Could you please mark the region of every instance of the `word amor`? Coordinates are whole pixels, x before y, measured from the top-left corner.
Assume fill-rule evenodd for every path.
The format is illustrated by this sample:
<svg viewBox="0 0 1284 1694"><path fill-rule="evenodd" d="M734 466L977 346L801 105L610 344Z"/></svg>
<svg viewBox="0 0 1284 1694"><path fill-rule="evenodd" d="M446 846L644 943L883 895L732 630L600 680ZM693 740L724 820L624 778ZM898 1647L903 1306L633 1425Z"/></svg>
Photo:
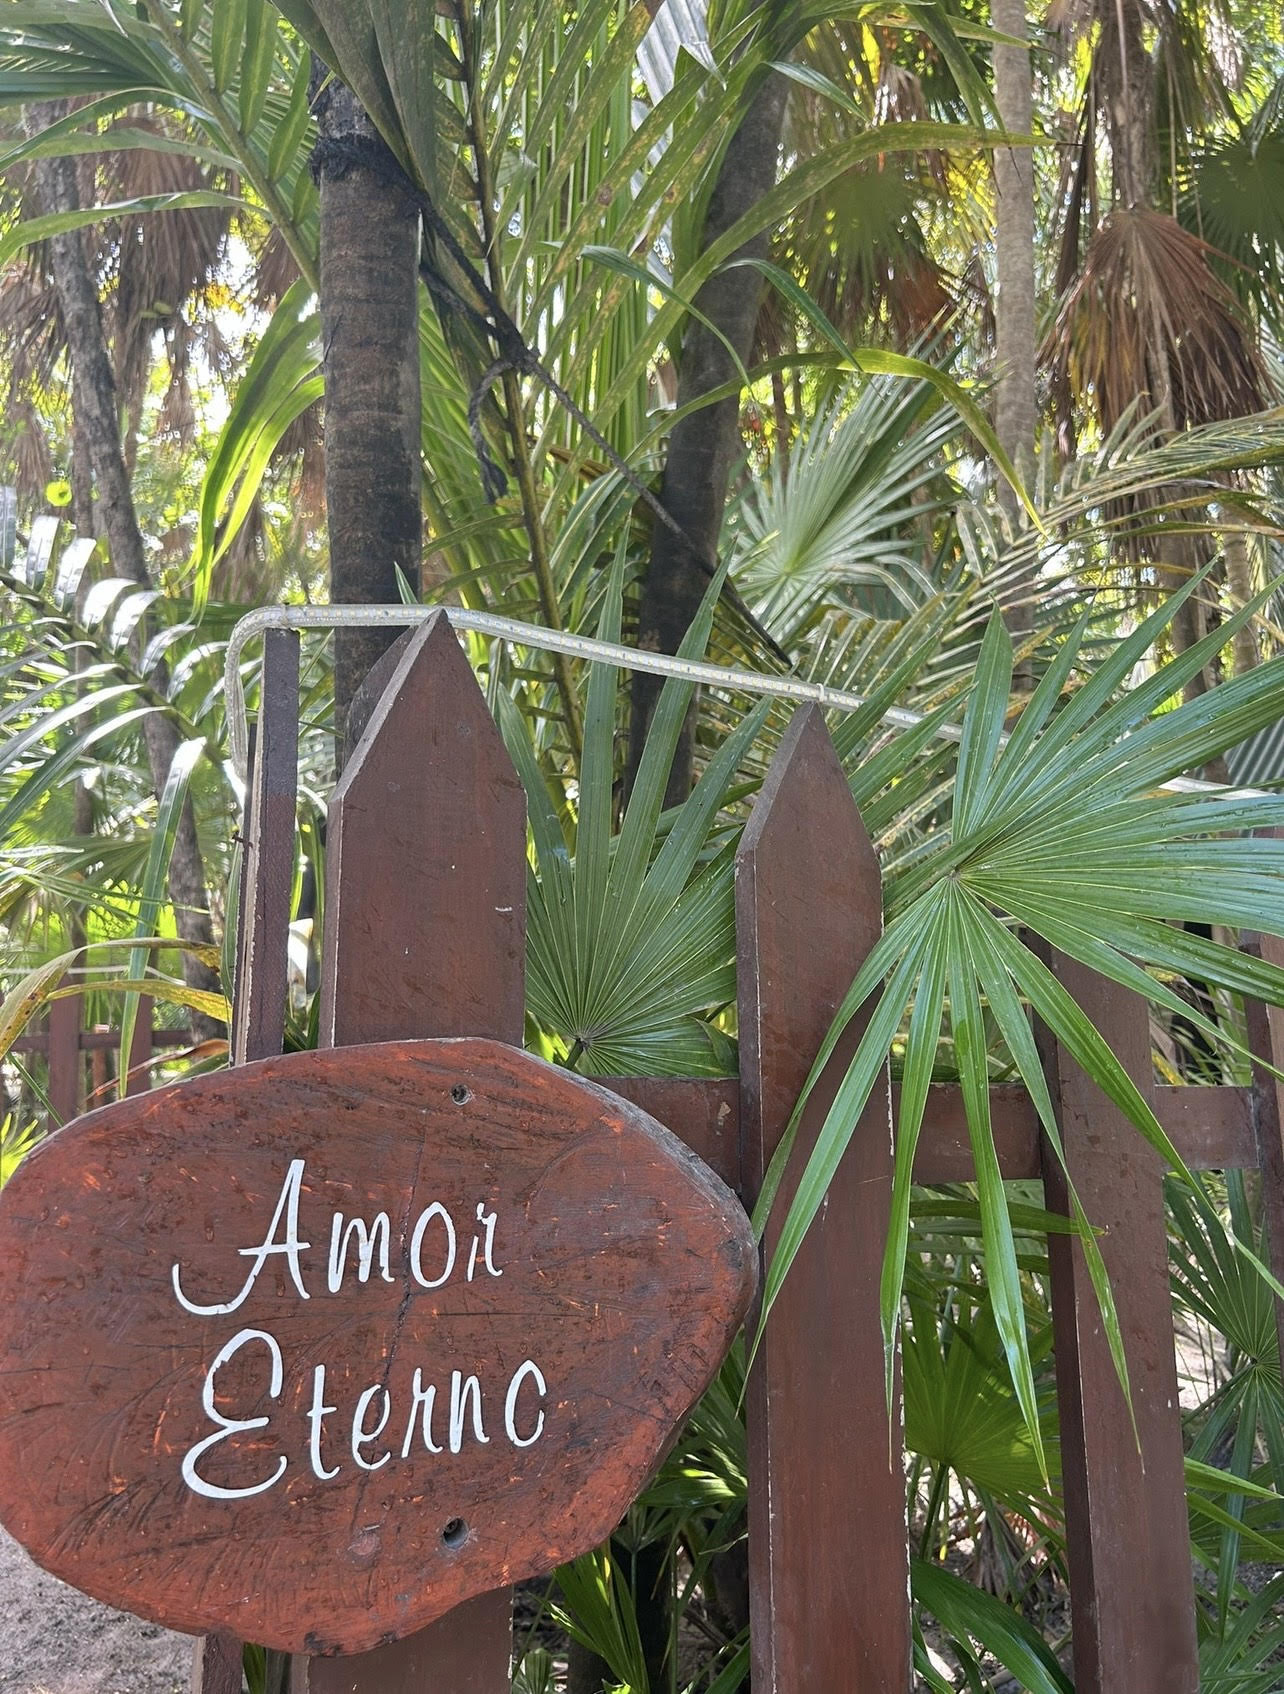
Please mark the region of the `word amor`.
<svg viewBox="0 0 1284 1694"><path fill-rule="evenodd" d="M474 1442L487 1445L486 1399L478 1376L455 1369L442 1391L440 1424L435 1422L439 1388L416 1366L408 1396L395 1421L392 1395L385 1380L364 1387L351 1413L346 1450L359 1470L375 1472L397 1457L406 1461L416 1452L459 1454L469 1431ZM270 1330L246 1327L233 1334L215 1356L204 1377L200 1403L214 1430L186 1450L180 1467L187 1487L210 1499L236 1499L267 1492L285 1477L291 1459L282 1452L268 1471L235 1487L213 1482L197 1468L205 1455L233 1436L270 1427L271 1416L231 1417L216 1407L217 1377L234 1356L246 1349L260 1350L269 1369L268 1398L282 1398L286 1366L280 1345ZM438 1200L421 1210L406 1239L405 1264L411 1283L426 1291L438 1290L460 1271L465 1282L505 1274L494 1260L497 1214L478 1201L466 1255L452 1213ZM175 1297L182 1310L200 1319L231 1315L244 1304L269 1260L283 1258L299 1300L312 1299L301 1257L313 1244L300 1238L299 1208L306 1161L291 1160L264 1240L236 1251L252 1263L238 1292L228 1300L202 1301L184 1287L182 1265L174 1262L170 1276ZM368 1285L377 1266L381 1281L396 1283L390 1264L392 1230L388 1212L378 1212L371 1222L336 1211L332 1215L325 1276L326 1293L337 1294L343 1290L354 1248L356 1282ZM528 1357L514 1370L503 1389L503 1436L518 1450L532 1446L544 1433L547 1383L538 1365ZM326 1403L327 1366L313 1366L310 1401L305 1412L308 1468L319 1481L337 1477L345 1462L325 1463L336 1436L325 1421L339 1409Z"/></svg>

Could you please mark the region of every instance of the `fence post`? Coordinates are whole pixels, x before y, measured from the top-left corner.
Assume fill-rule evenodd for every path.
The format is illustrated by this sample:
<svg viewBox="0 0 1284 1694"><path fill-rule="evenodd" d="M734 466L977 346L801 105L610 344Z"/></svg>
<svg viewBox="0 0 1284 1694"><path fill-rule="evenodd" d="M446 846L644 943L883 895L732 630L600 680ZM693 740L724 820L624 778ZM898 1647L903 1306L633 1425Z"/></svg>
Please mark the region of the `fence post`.
<svg viewBox="0 0 1284 1694"><path fill-rule="evenodd" d="M470 669L443 613L401 639L385 690L375 704L329 806L321 1029L323 1044L333 1045L420 1036L481 1035L521 1045L524 1024L525 804L521 786ZM444 1694L509 1694L512 1634L511 1590L473 1599L417 1634L365 1654L333 1659L297 1658L291 1664L290 1694L409 1694L430 1688Z"/></svg>
<svg viewBox="0 0 1284 1694"><path fill-rule="evenodd" d="M297 784L299 689L299 637L294 631L265 631L260 705L246 799L237 945L235 1003L230 1034L232 1063L267 1057L281 1052L288 981L288 934L293 877Z"/></svg>
<svg viewBox="0 0 1284 1694"><path fill-rule="evenodd" d="M1284 1085L1260 1063L1253 1066L1252 1103L1258 1167L1261 1174L1261 1199L1267 1227L1267 1251L1271 1270L1278 1280L1284 1281L1284 1103L1281 1098ZM1246 1002L1249 1045L1254 1054L1277 1067L1284 1067L1284 1009L1250 998ZM1284 939L1264 934L1245 942L1245 950L1275 967L1284 967ZM1280 1356L1284 1359L1284 1302L1276 1297L1274 1305Z"/></svg>
<svg viewBox="0 0 1284 1694"><path fill-rule="evenodd" d="M47 1096L53 1128L70 1122L80 1110L82 1095L82 1063L80 1043L84 997L77 993L49 1002L47 1039L48 1079Z"/></svg>
<svg viewBox="0 0 1284 1694"><path fill-rule="evenodd" d="M884 1386L884 1355L876 1294L890 1211L892 1144L889 1085L885 1077L872 1096L774 1310L750 1378L748 1398L751 1641L754 1694L806 1694L839 1689L858 1694L904 1694L910 1683L908 1568L899 1386L890 1424ZM736 892L742 1091L742 1187L752 1204L834 1012L881 930L881 882L877 861L819 711L809 706L796 711L755 805L738 855ZM768 1262L801 1168L863 1027L860 1021L848 1031L811 1099L765 1240Z"/></svg>
<svg viewBox="0 0 1284 1694"><path fill-rule="evenodd" d="M1050 1235L1049 1248L1077 1694L1196 1694L1199 1684L1193 1586L1160 1158L1044 1028L1039 1039L1071 1177L1100 1243L1120 1321L1130 1379L1136 1435L1114 1367L1081 1248L1072 1235ZM1148 1012L1142 999L1059 954L1048 960L1060 982L1088 1013L1145 1097L1154 1098ZM1066 1186L1052 1148L1044 1147L1043 1165L1048 1207L1068 1214Z"/></svg>
<svg viewBox="0 0 1284 1694"><path fill-rule="evenodd" d="M231 1063L238 1064L275 1055L282 1051L288 968L288 931L293 875L295 809L297 802L299 641L296 631L266 631L260 694L260 718L249 775L244 822L245 843L238 903L237 972L231 1034ZM242 1643L228 1631L197 1639L191 1675L191 1694L242 1694Z"/></svg>
<svg viewBox="0 0 1284 1694"><path fill-rule="evenodd" d="M153 1056L153 1028L154 1002L149 995L141 995L139 1001L137 1016L126 1065L126 1076L124 1080L125 1095L136 1095L150 1090L152 1083L150 1067Z"/></svg>

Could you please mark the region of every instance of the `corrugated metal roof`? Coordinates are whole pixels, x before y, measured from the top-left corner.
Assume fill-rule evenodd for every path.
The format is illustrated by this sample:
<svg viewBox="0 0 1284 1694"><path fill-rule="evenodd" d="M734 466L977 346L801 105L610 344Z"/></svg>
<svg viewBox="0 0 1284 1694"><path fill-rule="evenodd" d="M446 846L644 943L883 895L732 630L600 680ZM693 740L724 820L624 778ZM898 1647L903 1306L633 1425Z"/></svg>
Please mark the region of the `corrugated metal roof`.
<svg viewBox="0 0 1284 1694"><path fill-rule="evenodd" d="M1239 785L1251 787L1268 786L1284 782L1284 719L1267 726L1239 744L1227 750L1225 759L1232 781Z"/></svg>
<svg viewBox="0 0 1284 1694"><path fill-rule="evenodd" d="M678 51L684 48L700 63L716 75L716 68L709 42L707 23L707 0L665 0L638 48L637 62L653 105L657 103L673 88Z"/></svg>

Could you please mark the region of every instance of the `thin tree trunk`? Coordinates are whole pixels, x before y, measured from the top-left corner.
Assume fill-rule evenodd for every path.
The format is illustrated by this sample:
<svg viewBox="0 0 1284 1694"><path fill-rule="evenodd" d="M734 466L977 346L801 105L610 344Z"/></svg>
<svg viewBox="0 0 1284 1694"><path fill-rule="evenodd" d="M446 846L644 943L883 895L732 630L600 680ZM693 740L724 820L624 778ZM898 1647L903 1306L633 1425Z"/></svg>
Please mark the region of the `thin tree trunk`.
<svg viewBox="0 0 1284 1694"><path fill-rule="evenodd" d="M610 1667L607 1662L578 1641L571 1640L568 1651L567 1694L600 1694L611 1679Z"/></svg>
<svg viewBox="0 0 1284 1694"><path fill-rule="evenodd" d="M49 238L52 267L71 361L74 412L86 444L97 492L96 514L118 575L149 586L145 550L131 494L122 447L115 386L94 281L80 232L71 231ZM178 935L185 941L210 948L213 938L203 864L190 798L183 805L169 862L168 883ZM75 160L49 157L35 163L36 193L45 214L80 209ZM180 740L176 726L161 711L150 712L141 722L154 791L161 796ZM190 953L183 953L183 977L190 987L217 992L218 975ZM29 122L36 131L57 120L61 107L32 106ZM221 1025L195 1011L190 1018L198 1040L221 1034ZM160 669L147 679L162 688L166 678Z"/></svg>
<svg viewBox="0 0 1284 1694"><path fill-rule="evenodd" d="M1226 565L1227 586L1230 593L1233 609L1237 610L1254 596L1253 576L1246 532L1241 529L1231 529L1224 532L1223 541ZM1260 662L1255 629L1250 623L1241 627L1232 638L1234 674L1238 676L1245 674Z"/></svg>
<svg viewBox="0 0 1284 1694"><path fill-rule="evenodd" d="M1147 18L1142 0L1115 0L1103 10L1101 53L1106 56L1109 126L1116 201L1126 208L1151 205L1157 169L1156 137L1154 128L1155 66L1146 45Z"/></svg>
<svg viewBox="0 0 1284 1694"><path fill-rule="evenodd" d="M729 482L738 450L739 396L701 408L678 422L670 435L661 499L697 551L660 524L653 526L651 554L639 601L638 644L673 654L692 621L710 580L703 562L715 559ZM706 248L754 206L774 185L789 83L774 70L767 75L726 150L706 214L703 241ZM762 279L753 267L722 270L701 288L694 304L733 348L742 366L749 355L761 297ZM683 339L677 401L679 409L737 378L737 363L719 335L693 316ZM635 674L632 691L630 781L636 772L660 688L658 679ZM694 720L690 714L671 771L667 801L678 804L691 791ZM765 234L748 243L737 256L764 256L768 248Z"/></svg>
<svg viewBox="0 0 1284 1694"><path fill-rule="evenodd" d="M394 160L348 87L330 78L315 98L319 135L314 164L320 188L320 295L325 377L325 481L330 554L330 597L333 604L398 603L398 567L411 585L418 585L422 547L418 265L420 230L418 207L399 184ZM360 682L399 633L399 629L337 631L335 653L336 762L342 767L348 711Z"/></svg>
<svg viewBox="0 0 1284 1694"><path fill-rule="evenodd" d="M996 304L996 434L1027 488L1033 481L1038 425L1034 191L1032 150L1028 147L999 147L995 153L997 299ZM1000 119L1008 133L1026 135L1033 129L1032 60L1028 49L996 44L993 51L995 93ZM1025 0L991 0L991 18L995 30L1028 41ZM1006 612L1009 629L1019 638L1033 627L1032 585L1022 584L1018 600ZM999 498L1014 533L1026 523L1023 507L1006 480L999 480Z"/></svg>
<svg viewBox="0 0 1284 1694"><path fill-rule="evenodd" d="M73 527L79 536L90 537L96 533L94 509L92 467L91 458L83 428L73 409L71 424L71 478L72 498L70 512Z"/></svg>

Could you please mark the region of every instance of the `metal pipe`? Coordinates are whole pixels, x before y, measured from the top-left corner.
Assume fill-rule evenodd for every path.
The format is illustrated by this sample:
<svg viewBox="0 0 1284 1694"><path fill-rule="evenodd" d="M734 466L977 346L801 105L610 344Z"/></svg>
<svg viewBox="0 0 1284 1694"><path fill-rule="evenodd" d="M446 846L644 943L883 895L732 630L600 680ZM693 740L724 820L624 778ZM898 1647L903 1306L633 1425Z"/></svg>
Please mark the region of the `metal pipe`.
<svg viewBox="0 0 1284 1694"><path fill-rule="evenodd" d="M255 609L238 620L229 639L224 668L224 688L232 766L244 780L248 773L248 723L240 670L241 656L248 642L268 629L319 629L416 625L443 611L454 629L504 639L519 645L660 676L817 705L839 711L856 711L868 705L868 697L803 679L735 669L551 629L492 614L454 606L395 605L269 606ZM1233 799L1267 797L1263 790L1228 787L1198 779L1181 777L1162 785L1169 791L1206 793ZM880 714L883 724L909 730L922 723L924 715L893 706ZM944 740L959 741L962 728L944 723L934 733Z"/></svg>

